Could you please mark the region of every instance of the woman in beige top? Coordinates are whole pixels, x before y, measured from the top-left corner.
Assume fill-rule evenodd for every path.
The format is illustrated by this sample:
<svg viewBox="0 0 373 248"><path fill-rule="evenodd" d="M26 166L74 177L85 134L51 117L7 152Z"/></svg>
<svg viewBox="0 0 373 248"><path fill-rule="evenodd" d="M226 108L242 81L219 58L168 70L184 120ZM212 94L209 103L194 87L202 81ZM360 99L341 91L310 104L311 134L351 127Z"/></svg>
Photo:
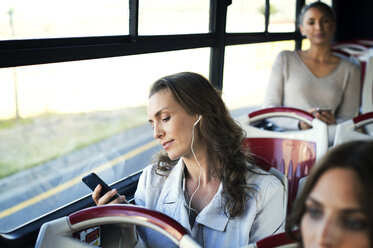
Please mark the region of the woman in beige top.
<svg viewBox="0 0 373 248"><path fill-rule="evenodd" d="M348 61L332 54L330 45L336 28L335 19L331 8L327 5L321 2L316 2L304 7L301 12L299 20L301 33L310 40L310 47L308 50L296 51L283 51L277 57L273 67L263 107L275 107L282 106L299 108L309 112L322 121L331 126L335 124L354 117L358 114L358 110L360 101L360 71L359 67ZM306 123L287 120L276 124L289 129L306 129L311 128ZM317 111L317 108L324 109L324 111Z"/></svg>

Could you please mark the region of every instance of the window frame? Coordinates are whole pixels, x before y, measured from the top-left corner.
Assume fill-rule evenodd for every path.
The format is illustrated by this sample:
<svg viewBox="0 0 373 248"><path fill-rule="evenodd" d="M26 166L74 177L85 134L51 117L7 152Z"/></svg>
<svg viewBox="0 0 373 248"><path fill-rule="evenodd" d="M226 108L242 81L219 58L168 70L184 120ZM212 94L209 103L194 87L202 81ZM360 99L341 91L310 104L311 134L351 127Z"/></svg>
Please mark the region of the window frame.
<svg viewBox="0 0 373 248"><path fill-rule="evenodd" d="M265 31L257 33L225 33L227 11L227 7L233 2L230 0L210 0L209 27L209 33L191 34L138 36L139 0L129 0L130 17L129 24L129 35L84 37L64 38L27 39L23 40L8 40L0 41L0 68L4 68L22 66L83 60L152 53L198 48L211 48L210 61L210 69L209 78L212 84L217 88L221 90L223 87L224 54L226 46L276 41L295 40L296 44L296 49L300 49L302 38L297 28L296 32L274 33L268 32L269 19L269 6L270 0L265 0ZM296 17L305 0L296 0Z"/></svg>
<svg viewBox="0 0 373 248"><path fill-rule="evenodd" d="M129 0L130 19L129 24L129 35L85 37L32 39L18 40L6 40L0 41L0 68L5 68L22 66L85 60L152 53L199 48L211 48L209 78L211 83L217 88L223 90L224 53L226 46L279 41L294 40L296 44L296 50L301 48L302 37L297 27L296 32L268 33L270 0L265 0L265 31L257 33L226 33L227 7L233 2L229 0L210 0L209 21L209 32L196 34L162 35L142 36L138 35L139 0ZM32 221L6 233L0 233L0 244L15 246L21 245L28 247L33 247L39 230L43 223L69 214L78 210L93 205L90 196L86 196ZM141 171L135 175L125 178L115 184L115 188L121 189L120 194L133 195ZM296 17L300 11L300 7L304 4L305 0L296 0Z"/></svg>

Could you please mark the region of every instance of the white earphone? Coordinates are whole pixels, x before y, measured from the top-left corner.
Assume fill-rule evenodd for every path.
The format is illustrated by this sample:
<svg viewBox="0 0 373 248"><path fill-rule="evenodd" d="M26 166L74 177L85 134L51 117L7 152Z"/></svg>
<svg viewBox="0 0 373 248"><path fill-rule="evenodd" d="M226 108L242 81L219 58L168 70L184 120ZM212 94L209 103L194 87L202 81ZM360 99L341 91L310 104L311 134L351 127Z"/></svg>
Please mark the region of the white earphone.
<svg viewBox="0 0 373 248"><path fill-rule="evenodd" d="M194 124L195 127L201 119L201 115L199 115L199 117Z"/></svg>
<svg viewBox="0 0 373 248"><path fill-rule="evenodd" d="M197 124L198 124L201 119L201 115L199 115L199 117L196 121L193 126L192 134L191 149L193 155L199 167L199 171L198 184L196 189L191 196L189 201L188 208L188 216L190 216L190 210L194 210L195 211L191 206L192 200L194 196L198 190L200 186L201 175L202 169L200 164L196 156L193 148L194 140L194 129ZM185 188L185 183L183 180L183 188Z"/></svg>

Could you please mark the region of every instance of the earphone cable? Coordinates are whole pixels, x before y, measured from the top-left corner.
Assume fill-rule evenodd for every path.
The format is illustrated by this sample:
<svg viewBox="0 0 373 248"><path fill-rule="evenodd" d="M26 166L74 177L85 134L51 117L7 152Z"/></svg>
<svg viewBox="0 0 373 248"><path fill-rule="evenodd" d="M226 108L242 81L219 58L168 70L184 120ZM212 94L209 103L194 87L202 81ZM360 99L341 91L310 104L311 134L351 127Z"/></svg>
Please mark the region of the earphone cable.
<svg viewBox="0 0 373 248"><path fill-rule="evenodd" d="M191 203L194 196L198 190L200 186L201 176L202 169L200 164L196 156L193 148L194 140L194 130L197 123L199 122L200 118L196 121L196 122L193 127L192 133L191 150L194 157L199 167L199 171L198 184L196 189L191 196L189 200L188 209L188 215L190 218L190 211L191 209L197 212L196 210L191 207Z"/></svg>

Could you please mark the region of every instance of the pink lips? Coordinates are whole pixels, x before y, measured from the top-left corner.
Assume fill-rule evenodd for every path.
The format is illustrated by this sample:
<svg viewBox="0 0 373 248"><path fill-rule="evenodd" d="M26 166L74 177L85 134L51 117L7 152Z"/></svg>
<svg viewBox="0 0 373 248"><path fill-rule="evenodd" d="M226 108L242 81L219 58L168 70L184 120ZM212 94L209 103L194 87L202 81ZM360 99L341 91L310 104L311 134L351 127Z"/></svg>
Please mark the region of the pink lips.
<svg viewBox="0 0 373 248"><path fill-rule="evenodd" d="M162 143L163 148L166 150L170 147L173 142L173 140L169 141Z"/></svg>

